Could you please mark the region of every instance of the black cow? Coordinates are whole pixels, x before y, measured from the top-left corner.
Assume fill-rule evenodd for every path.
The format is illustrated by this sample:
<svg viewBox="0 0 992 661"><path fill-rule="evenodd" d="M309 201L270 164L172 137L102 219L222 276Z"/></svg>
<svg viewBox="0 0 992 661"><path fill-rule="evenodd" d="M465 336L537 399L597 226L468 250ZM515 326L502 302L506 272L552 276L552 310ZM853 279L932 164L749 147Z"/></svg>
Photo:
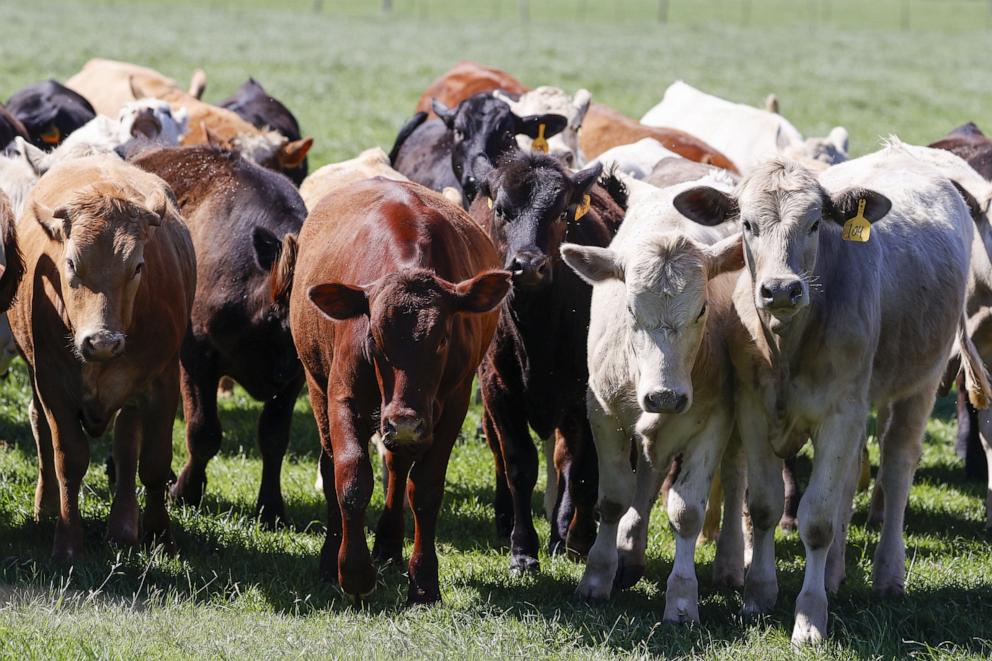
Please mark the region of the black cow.
<svg viewBox="0 0 992 661"><path fill-rule="evenodd" d="M538 542L532 519L531 502L538 471L538 460L530 429L543 439L556 438L556 466L559 477L551 529L550 549L553 554L567 550L584 556L594 540L598 474L595 450L586 412L587 368L587 336L592 288L563 264L558 250L563 241L607 247L624 217L625 191L615 179L606 180L607 190L597 184L603 168L598 164L573 174L548 155L517 153L485 176L470 213L489 233L513 279L512 293L502 304L496 335L478 372L484 404L484 429L495 458L497 479L495 508L497 531L511 540L511 570L520 572L538 569Z"/></svg>
<svg viewBox="0 0 992 661"><path fill-rule="evenodd" d="M28 141L30 138L24 125L0 103L0 151L2 151L19 136Z"/></svg>
<svg viewBox="0 0 992 661"><path fill-rule="evenodd" d="M548 138L562 131L567 125L567 119L561 115L551 114L518 117L512 113L508 104L492 96L492 92L481 92L463 101L453 110L434 99L433 109L440 119L427 121L427 113L419 112L402 128L390 153L390 161L394 168L414 181L438 191L450 186L462 193L464 206L468 208L476 197L481 179L476 171L488 169L505 155L516 151L516 135L521 134L536 138L541 124L545 125L544 136Z"/></svg>
<svg viewBox="0 0 992 661"><path fill-rule="evenodd" d="M44 150L54 149L70 134L97 116L96 112L88 100L54 80L49 80L31 85L15 93L6 103L8 110L26 127L31 143Z"/></svg>
<svg viewBox="0 0 992 661"><path fill-rule="evenodd" d="M268 94L262 86L251 76L233 95L217 104L238 114L241 118L259 128L268 128L276 131L292 142L302 139L300 127L296 118L283 103ZM299 186L308 174L308 159L304 158L301 164L295 169L283 172Z"/></svg>

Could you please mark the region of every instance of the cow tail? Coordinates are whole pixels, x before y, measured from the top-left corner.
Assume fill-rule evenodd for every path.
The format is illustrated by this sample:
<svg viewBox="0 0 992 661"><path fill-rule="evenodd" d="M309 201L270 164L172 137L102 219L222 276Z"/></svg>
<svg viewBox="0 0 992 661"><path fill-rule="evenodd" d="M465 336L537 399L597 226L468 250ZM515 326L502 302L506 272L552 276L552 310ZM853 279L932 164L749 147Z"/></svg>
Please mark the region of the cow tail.
<svg viewBox="0 0 992 661"><path fill-rule="evenodd" d="M977 409L987 409L992 401L992 387L989 380L989 374L979 353L968 333L965 317L963 313L958 327L958 342L961 360L961 366L964 373L966 390L970 403Z"/></svg>
<svg viewBox="0 0 992 661"><path fill-rule="evenodd" d="M427 120L428 113L422 111L415 114L400 130L389 154L390 165L395 166L396 160L401 149L404 143L417 128Z"/></svg>
<svg viewBox="0 0 992 661"><path fill-rule="evenodd" d="M6 311L11 305L16 295L19 283L24 273L24 262L17 243L16 220L5 195L0 194L0 238L3 244L3 250L6 264L0 277L0 312Z"/></svg>

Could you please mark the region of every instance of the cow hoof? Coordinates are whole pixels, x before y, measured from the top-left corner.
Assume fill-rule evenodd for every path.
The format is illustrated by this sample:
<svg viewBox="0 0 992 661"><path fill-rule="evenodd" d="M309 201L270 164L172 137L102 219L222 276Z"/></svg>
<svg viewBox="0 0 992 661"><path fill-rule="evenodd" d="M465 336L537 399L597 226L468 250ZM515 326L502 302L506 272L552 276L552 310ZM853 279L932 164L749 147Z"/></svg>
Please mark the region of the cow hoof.
<svg viewBox="0 0 992 661"><path fill-rule="evenodd" d="M175 502L186 505L197 507L200 505L207 482L206 477L199 478L191 476L185 469L179 476L170 491L170 496Z"/></svg>
<svg viewBox="0 0 992 661"><path fill-rule="evenodd" d="M677 605L670 605L667 599L663 620L665 623L681 625L699 623L698 605L688 603L683 600L679 599Z"/></svg>
<svg viewBox="0 0 992 661"><path fill-rule="evenodd" d="M373 584L372 588L365 592L351 593L343 590L344 595L348 600L352 607L359 609L363 608L369 601L375 590L375 586Z"/></svg>
<svg viewBox="0 0 992 661"><path fill-rule="evenodd" d="M570 527L566 537L566 544L568 552L574 557L578 557L583 559L587 557L595 541L597 533L596 521L588 522L581 518Z"/></svg>
<svg viewBox="0 0 992 661"><path fill-rule="evenodd" d="M745 589L743 611L744 617L754 617L767 613L773 609L777 600L777 580L759 582L753 581L745 581Z"/></svg>
<svg viewBox="0 0 992 661"><path fill-rule="evenodd" d="M576 599L588 603L600 603L608 601L610 599L613 580L605 580L603 576L590 572L587 566L587 569L575 591L574 595Z"/></svg>
<svg viewBox="0 0 992 661"><path fill-rule="evenodd" d="M403 569L405 565L403 558L402 547L396 548L388 548L384 546L374 545L371 555L374 563L384 568L388 568Z"/></svg>
<svg viewBox="0 0 992 661"><path fill-rule="evenodd" d="M539 571L539 561L533 557L521 554L512 556L510 562L510 572L514 575L521 575Z"/></svg>
<svg viewBox="0 0 992 661"><path fill-rule="evenodd" d="M272 506L260 505L256 506L255 512L263 529L270 531L274 531L289 525L283 506L281 504Z"/></svg>
<svg viewBox="0 0 992 661"><path fill-rule="evenodd" d="M743 587L744 583L744 574L743 565L736 567L721 566L720 564L715 564L713 571L713 583L718 587L736 589Z"/></svg>
<svg viewBox="0 0 992 661"><path fill-rule="evenodd" d="M796 517L788 515L784 515L780 521L779 526L783 531L787 531L791 532L797 530L798 525Z"/></svg>
<svg viewBox="0 0 992 661"><path fill-rule="evenodd" d="M872 592L874 596L885 599L900 598L905 596L905 585L900 581L894 580L890 582L873 582Z"/></svg>
<svg viewBox="0 0 992 661"><path fill-rule="evenodd" d="M427 590L411 586L408 593L407 604L408 607L419 605L431 605L438 604L442 601L439 589L435 589Z"/></svg>
<svg viewBox="0 0 992 661"><path fill-rule="evenodd" d="M826 595L808 594L800 593L796 603L795 622L791 642L794 648L798 648L811 644L816 644L822 642L826 636L827 628L827 604Z"/></svg>
<svg viewBox="0 0 992 661"><path fill-rule="evenodd" d="M554 539L549 542L548 552L551 557L555 557L567 554L568 550L564 541L560 539Z"/></svg>
<svg viewBox="0 0 992 661"><path fill-rule="evenodd" d="M136 546L139 540L139 533L136 525L130 525L123 523L116 523L111 522L108 526L106 537L111 544L117 546Z"/></svg>
<svg viewBox="0 0 992 661"><path fill-rule="evenodd" d="M619 559L617 571L614 577L613 588L620 590L626 590L632 588L644 575L646 567L642 564L638 564L625 562L622 556Z"/></svg>

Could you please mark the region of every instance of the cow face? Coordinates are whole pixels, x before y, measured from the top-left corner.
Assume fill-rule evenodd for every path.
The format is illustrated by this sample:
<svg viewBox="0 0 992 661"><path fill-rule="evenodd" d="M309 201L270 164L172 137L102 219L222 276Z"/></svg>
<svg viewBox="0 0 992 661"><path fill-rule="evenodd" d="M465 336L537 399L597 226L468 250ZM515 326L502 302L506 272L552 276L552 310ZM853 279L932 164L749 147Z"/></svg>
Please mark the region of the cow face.
<svg viewBox="0 0 992 661"><path fill-rule="evenodd" d="M109 361L123 353L144 266L144 246L154 228L160 225L169 208L168 196L163 188L146 197L137 198L134 194L115 184L97 183L77 194L70 203L53 210L35 202L32 213L51 239L62 244L62 254L57 263L63 282L61 293L71 332L74 351L83 362Z"/></svg>
<svg viewBox="0 0 992 661"><path fill-rule="evenodd" d="M508 105L487 92L475 95L463 101L453 111L435 99L433 103L434 111L446 126L452 137L451 158L452 169L463 190L466 204L470 204L477 196L482 171L515 149L515 138L519 133L536 139L543 125L544 136L548 138L561 132L567 125L567 119L560 115L547 114L519 117L513 113Z"/></svg>
<svg viewBox="0 0 992 661"><path fill-rule="evenodd" d="M489 173L481 191L492 203L490 230L491 237L504 256L504 268L511 272L515 289L534 290L544 288L552 282L559 255L559 247L564 239L569 222L574 222L590 190L602 173L602 165L598 163L577 173L569 173L555 158L537 154L519 154L516 158Z"/></svg>
<svg viewBox="0 0 992 661"><path fill-rule="evenodd" d="M709 224L716 224L733 217L740 217L746 262L752 278L754 303L773 331L782 328L810 303L810 283L814 276L821 223L824 220L842 225L857 214L859 200L865 200L865 218L872 223L881 220L891 207L891 202L879 193L864 189L852 189L828 196L812 173L793 161L773 160L759 168L742 183L736 197L705 186L688 189L674 198L675 207L690 219Z"/></svg>
<svg viewBox="0 0 992 661"><path fill-rule="evenodd" d="M581 277L594 286L611 281L623 282L625 289L629 351L633 354L637 377L637 402L644 412L654 414L678 414L687 411L693 403L692 373L703 338L707 315L707 281L721 273L739 268L744 264L740 236L730 237L712 246L700 245L682 235L660 234L646 239L623 256L607 248L566 244L561 247L564 260Z"/></svg>
<svg viewBox="0 0 992 661"><path fill-rule="evenodd" d="M434 272L416 269L390 274L372 284L361 287L339 283L318 284L308 291L309 300L329 319L344 320L365 316L368 320L368 329L363 345L363 351L374 367L381 397L381 433L384 444L391 451L417 454L427 449L432 442L434 426L442 403L439 394L448 360L462 361L466 358L450 342L456 317L461 314L487 313L498 305L509 289L509 274L502 271L489 271L455 284L438 278Z"/></svg>

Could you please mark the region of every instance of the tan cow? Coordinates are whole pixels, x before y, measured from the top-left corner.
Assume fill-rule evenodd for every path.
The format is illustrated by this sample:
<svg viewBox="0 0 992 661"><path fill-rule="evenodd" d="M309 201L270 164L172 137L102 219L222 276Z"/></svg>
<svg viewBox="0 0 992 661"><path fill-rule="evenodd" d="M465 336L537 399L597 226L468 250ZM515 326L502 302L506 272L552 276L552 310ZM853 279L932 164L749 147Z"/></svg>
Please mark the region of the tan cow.
<svg viewBox="0 0 992 661"><path fill-rule="evenodd" d="M281 172L287 172L297 168L306 156L313 142L311 138L291 142L276 131L257 128L230 110L202 102L199 98L181 89L175 81L151 69L127 63L97 58L87 62L83 69L67 81L67 86L90 100L99 113L113 117L127 103L146 96L168 101L174 110L185 108L188 114L188 129L182 140L183 145L210 144L238 151L249 160Z"/></svg>
<svg viewBox="0 0 992 661"><path fill-rule="evenodd" d="M135 474L138 470L146 491L143 524L145 536L172 546L165 496L172 454L172 428L179 399L179 349L187 327L195 288L195 261L191 238L164 181L112 156L91 156L59 164L43 176L31 194L17 228L27 272L9 316L15 339L29 367L33 388L30 416L39 454L39 475L35 500L35 516L58 513L53 556L72 561L83 549L83 526L78 504L79 490L90 459L89 438L99 436L113 423L117 488L109 516L107 534L111 541L131 545L140 539Z"/></svg>
<svg viewBox="0 0 992 661"><path fill-rule="evenodd" d="M330 190L376 176L398 181L410 181L407 177L391 167L388 156L381 147L374 147L364 151L355 158L345 161L325 165L307 176L300 187L300 194L308 209L312 209ZM460 196L454 203L461 204Z"/></svg>

